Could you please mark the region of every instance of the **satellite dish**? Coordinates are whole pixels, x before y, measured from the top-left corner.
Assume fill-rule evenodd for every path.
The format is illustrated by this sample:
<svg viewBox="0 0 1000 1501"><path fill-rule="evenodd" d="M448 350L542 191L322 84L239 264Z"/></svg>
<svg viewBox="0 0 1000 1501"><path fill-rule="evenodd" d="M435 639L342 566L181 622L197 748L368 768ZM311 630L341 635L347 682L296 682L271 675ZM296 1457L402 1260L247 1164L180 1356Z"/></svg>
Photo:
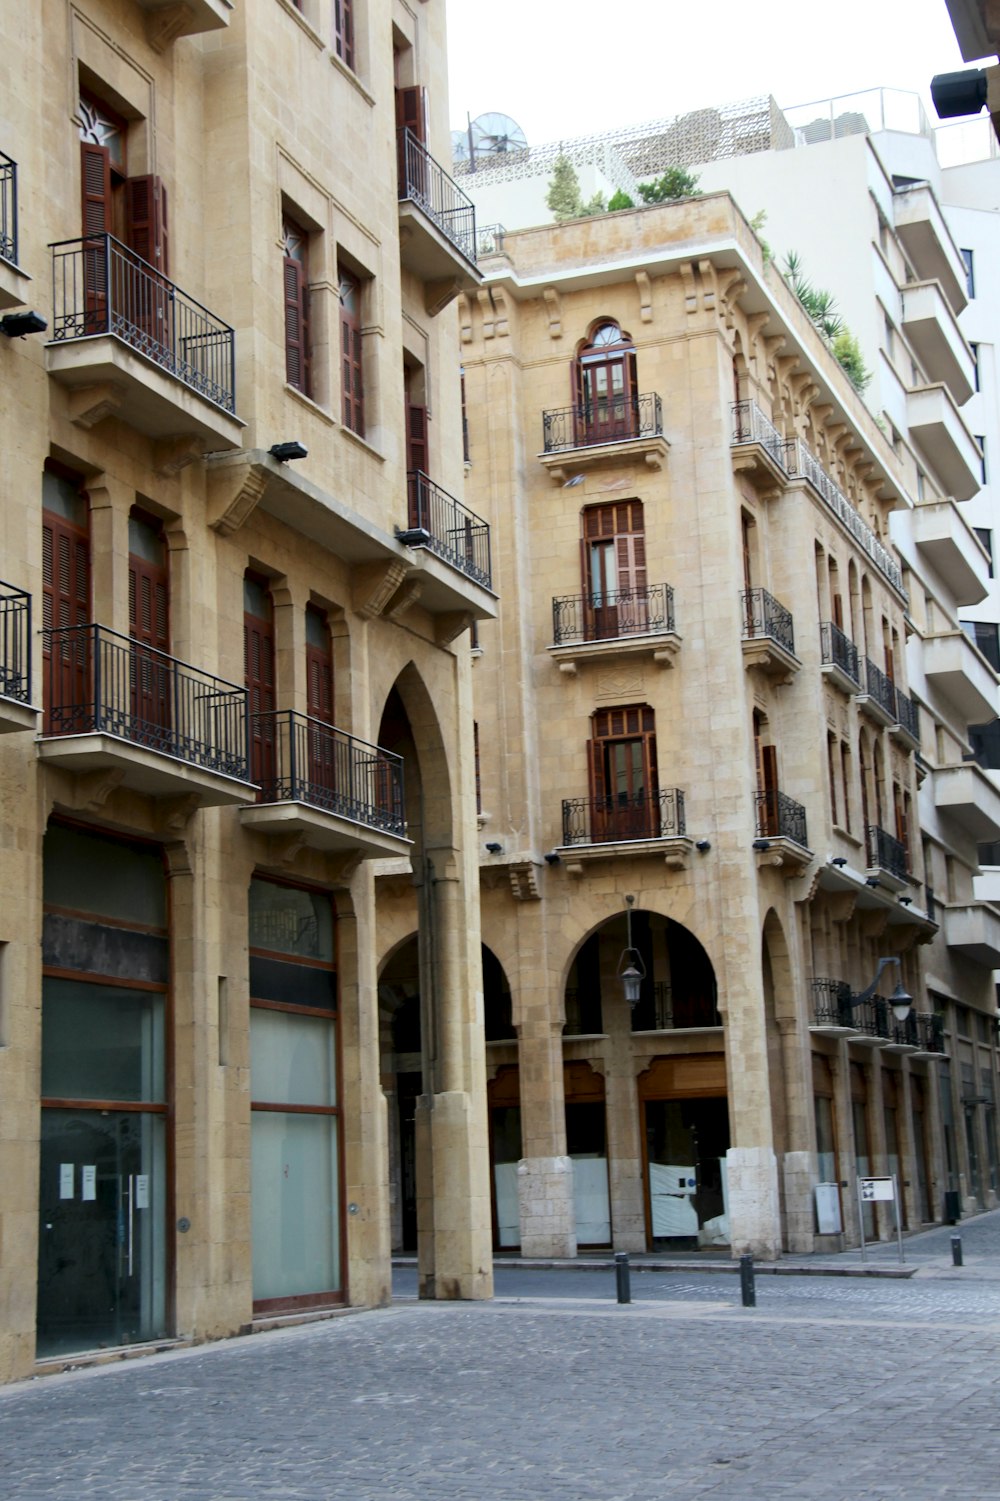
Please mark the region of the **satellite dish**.
<svg viewBox="0 0 1000 1501"><path fill-rule="evenodd" d="M470 130L473 154L477 156L496 156L527 150L527 141L522 129L511 117L499 112L481 114L471 122Z"/></svg>
<svg viewBox="0 0 1000 1501"><path fill-rule="evenodd" d="M452 151L452 160L456 163L463 163L469 161L469 139L468 132L463 129L455 129L451 131Z"/></svg>

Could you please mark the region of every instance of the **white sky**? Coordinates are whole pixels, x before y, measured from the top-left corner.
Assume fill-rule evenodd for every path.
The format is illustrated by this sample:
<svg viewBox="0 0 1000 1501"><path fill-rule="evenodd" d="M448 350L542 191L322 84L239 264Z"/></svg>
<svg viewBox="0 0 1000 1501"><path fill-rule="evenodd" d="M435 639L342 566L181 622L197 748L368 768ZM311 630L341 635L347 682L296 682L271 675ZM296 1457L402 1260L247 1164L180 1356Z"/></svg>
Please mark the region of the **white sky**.
<svg viewBox="0 0 1000 1501"><path fill-rule="evenodd" d="M822 4L800 0L569 0L447 0L452 127L465 127L466 116L498 111L514 117L530 143L538 145L770 93L783 107L880 86L919 91L933 122L928 83L933 74L970 66L961 60L944 0L836 0Z"/></svg>

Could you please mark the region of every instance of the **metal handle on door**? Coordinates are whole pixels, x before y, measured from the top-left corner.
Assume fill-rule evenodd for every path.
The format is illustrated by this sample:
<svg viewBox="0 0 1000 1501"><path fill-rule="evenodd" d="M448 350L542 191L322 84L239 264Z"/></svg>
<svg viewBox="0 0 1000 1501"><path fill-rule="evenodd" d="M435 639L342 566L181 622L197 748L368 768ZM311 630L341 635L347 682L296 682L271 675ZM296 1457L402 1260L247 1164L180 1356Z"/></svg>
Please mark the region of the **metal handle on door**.
<svg viewBox="0 0 1000 1501"><path fill-rule="evenodd" d="M130 1174L128 1178L128 1238L127 1261L127 1274L130 1278L133 1273L134 1220L135 1176Z"/></svg>

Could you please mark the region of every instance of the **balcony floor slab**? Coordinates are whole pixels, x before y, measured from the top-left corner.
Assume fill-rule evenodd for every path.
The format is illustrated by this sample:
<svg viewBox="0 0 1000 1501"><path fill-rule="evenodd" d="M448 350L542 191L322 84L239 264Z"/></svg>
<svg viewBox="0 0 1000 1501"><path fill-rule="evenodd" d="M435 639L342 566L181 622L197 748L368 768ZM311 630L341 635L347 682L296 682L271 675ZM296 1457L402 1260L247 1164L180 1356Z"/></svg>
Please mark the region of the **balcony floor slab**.
<svg viewBox="0 0 1000 1501"><path fill-rule="evenodd" d="M97 771L120 771L123 786L152 797L196 797L200 807L232 805L251 802L256 796L256 787L235 777L199 766L103 732L45 737L37 741L39 759L44 763L71 772L85 774Z"/></svg>
<svg viewBox="0 0 1000 1501"><path fill-rule="evenodd" d="M240 814L241 824L259 833L282 836L297 833L309 848L346 853L354 852L363 859L381 859L407 856L412 846L411 840L301 801L274 802L243 806Z"/></svg>
<svg viewBox="0 0 1000 1501"><path fill-rule="evenodd" d="M38 708L18 700L0 696L0 734L19 732L27 730L36 730L40 713Z"/></svg>

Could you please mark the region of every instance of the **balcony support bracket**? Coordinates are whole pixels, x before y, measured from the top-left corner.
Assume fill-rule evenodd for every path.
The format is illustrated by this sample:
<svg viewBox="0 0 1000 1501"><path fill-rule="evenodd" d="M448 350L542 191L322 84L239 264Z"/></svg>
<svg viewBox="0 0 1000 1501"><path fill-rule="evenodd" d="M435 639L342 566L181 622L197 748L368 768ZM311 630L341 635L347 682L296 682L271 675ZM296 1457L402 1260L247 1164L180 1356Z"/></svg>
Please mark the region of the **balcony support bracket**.
<svg viewBox="0 0 1000 1501"><path fill-rule="evenodd" d="M157 805L157 825L159 832L176 839L182 836L192 815L203 805L200 797L196 793L160 800Z"/></svg>
<svg viewBox="0 0 1000 1501"><path fill-rule="evenodd" d="M425 283L424 290L424 298L425 310L429 316L434 317L452 302L463 290L463 284L456 276Z"/></svg>
<svg viewBox="0 0 1000 1501"><path fill-rule="evenodd" d="M210 469L208 517L210 527L224 536L230 536L242 527L259 504L267 488L270 476L265 468L244 460L233 465L229 464Z"/></svg>
<svg viewBox="0 0 1000 1501"><path fill-rule="evenodd" d="M185 434L155 442L153 446L153 466L156 473L166 477L173 476L202 456L204 449L204 442L197 434Z"/></svg>
<svg viewBox="0 0 1000 1501"><path fill-rule="evenodd" d="M454 611L443 614L435 618L435 641L440 647L448 646L473 624L474 618L470 612L464 611Z"/></svg>
<svg viewBox="0 0 1000 1501"><path fill-rule="evenodd" d="M119 411L123 404L124 394L122 387L113 382L103 382L70 391L67 402L70 421L76 426L88 430Z"/></svg>
<svg viewBox="0 0 1000 1501"><path fill-rule="evenodd" d="M145 20L145 30L148 43L157 53L164 53L182 35L186 35L191 29L193 16L190 7L182 0L177 0L177 3L162 5L158 9L147 12Z"/></svg>

